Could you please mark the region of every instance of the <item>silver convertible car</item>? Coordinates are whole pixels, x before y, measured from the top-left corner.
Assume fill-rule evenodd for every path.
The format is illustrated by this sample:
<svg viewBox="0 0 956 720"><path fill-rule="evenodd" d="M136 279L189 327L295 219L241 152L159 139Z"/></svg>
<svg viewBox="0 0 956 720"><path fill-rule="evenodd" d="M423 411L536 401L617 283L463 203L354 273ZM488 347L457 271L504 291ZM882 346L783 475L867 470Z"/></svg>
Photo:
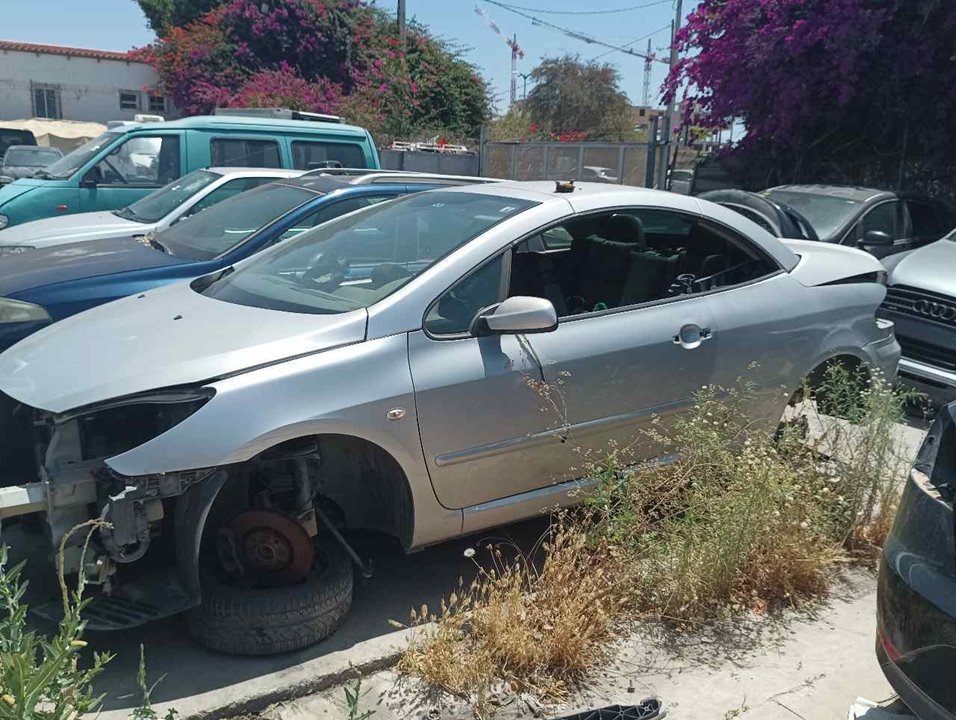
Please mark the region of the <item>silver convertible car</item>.
<svg viewBox="0 0 956 720"><path fill-rule="evenodd" d="M90 628L122 628L188 609L187 625L202 644L224 651L257 654L285 651L320 640L334 630L351 604L353 567L365 568L341 530L371 529L397 537L408 551L529 516L568 501L570 489L582 487L576 449L600 451L612 441L633 440L654 416L669 422L691 403L694 391L710 383L732 386L743 375L759 387L753 414L775 428L791 394L831 362L874 366L892 379L900 354L891 322L874 317L886 291L880 261L857 249L806 242L781 242L738 213L688 196L605 184L501 183L430 191L383 203L343 216L223 271L98 307L42 330L0 355L4 434L23 440L25 476L6 478L0 492L2 516L43 513L54 545L76 524L99 517L111 524L95 531L85 558L85 576L101 590L87 610ZM542 383L560 385L561 413L543 412ZM83 533L68 541L66 570L79 570ZM638 455L654 458L662 449L644 441Z"/></svg>

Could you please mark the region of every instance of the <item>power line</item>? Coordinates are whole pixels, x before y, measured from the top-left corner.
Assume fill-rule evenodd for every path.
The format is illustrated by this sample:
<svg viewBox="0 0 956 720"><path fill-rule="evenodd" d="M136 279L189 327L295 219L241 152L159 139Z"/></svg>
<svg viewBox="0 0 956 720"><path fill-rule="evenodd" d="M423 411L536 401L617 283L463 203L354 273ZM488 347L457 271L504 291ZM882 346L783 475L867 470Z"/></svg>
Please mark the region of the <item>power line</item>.
<svg viewBox="0 0 956 720"><path fill-rule="evenodd" d="M577 16L586 15L602 15L615 14L634 11L656 6L672 3L674 0L655 0L655 1L640 5L616 9L581 11L561 11L507 4L501 6L509 9L520 10L542 14Z"/></svg>
<svg viewBox="0 0 956 720"><path fill-rule="evenodd" d="M625 46L619 46L608 43L588 35L551 23L512 7L497 0L484 0L484 2L500 7L510 12L531 20L533 25L537 25L553 29L569 37L591 44L599 45L643 59L647 59L647 55ZM663 60L652 56L652 61L668 64Z"/></svg>
<svg viewBox="0 0 956 720"><path fill-rule="evenodd" d="M667 23L667 24L658 29L625 43L623 47L629 47L641 41L649 38L671 28L671 23ZM619 51L616 49L612 49L593 57L592 60L596 60ZM647 53L650 55L655 55L652 53Z"/></svg>

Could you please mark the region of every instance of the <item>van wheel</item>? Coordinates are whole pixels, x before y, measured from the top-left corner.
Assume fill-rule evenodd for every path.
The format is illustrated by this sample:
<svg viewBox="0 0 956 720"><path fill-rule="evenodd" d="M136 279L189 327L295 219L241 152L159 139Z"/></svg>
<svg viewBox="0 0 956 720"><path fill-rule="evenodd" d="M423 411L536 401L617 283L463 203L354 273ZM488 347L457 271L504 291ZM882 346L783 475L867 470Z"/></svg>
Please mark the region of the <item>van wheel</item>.
<svg viewBox="0 0 956 720"><path fill-rule="evenodd" d="M223 582L210 572L201 571L202 605L187 612L186 621L189 634L203 646L223 653L243 655L270 655L296 650L316 643L331 635L342 623L351 605L353 584L353 571L351 561L337 541L319 538L315 543L315 559L311 571L299 582L281 587L245 588Z"/></svg>

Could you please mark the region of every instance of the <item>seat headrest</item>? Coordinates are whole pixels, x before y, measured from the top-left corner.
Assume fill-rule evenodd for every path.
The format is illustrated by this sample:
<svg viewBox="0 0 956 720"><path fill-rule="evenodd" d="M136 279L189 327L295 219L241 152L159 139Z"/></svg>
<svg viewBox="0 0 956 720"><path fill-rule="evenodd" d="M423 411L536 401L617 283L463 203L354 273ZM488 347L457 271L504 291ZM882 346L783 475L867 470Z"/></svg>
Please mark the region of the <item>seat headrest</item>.
<svg viewBox="0 0 956 720"><path fill-rule="evenodd" d="M616 242L635 245L642 249L646 247L646 242L642 223L639 219L631 215L621 214L614 214L605 221L603 234L606 239Z"/></svg>

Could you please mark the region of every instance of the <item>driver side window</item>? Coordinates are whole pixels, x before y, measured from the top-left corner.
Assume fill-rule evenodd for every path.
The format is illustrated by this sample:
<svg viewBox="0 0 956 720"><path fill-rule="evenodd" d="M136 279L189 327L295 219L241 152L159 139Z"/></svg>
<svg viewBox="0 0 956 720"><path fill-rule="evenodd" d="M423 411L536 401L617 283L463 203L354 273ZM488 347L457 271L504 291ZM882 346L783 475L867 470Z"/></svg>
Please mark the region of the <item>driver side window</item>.
<svg viewBox="0 0 956 720"><path fill-rule="evenodd" d="M95 166L94 171L97 176L97 185L109 185L162 186L180 177L180 147L179 138L173 135L151 136L138 135L132 137L115 149Z"/></svg>
<svg viewBox="0 0 956 720"><path fill-rule="evenodd" d="M459 335L467 333L474 318L480 310L503 299L502 286L503 254L498 256L464 278L440 296L428 312L425 319L425 330L432 335Z"/></svg>

